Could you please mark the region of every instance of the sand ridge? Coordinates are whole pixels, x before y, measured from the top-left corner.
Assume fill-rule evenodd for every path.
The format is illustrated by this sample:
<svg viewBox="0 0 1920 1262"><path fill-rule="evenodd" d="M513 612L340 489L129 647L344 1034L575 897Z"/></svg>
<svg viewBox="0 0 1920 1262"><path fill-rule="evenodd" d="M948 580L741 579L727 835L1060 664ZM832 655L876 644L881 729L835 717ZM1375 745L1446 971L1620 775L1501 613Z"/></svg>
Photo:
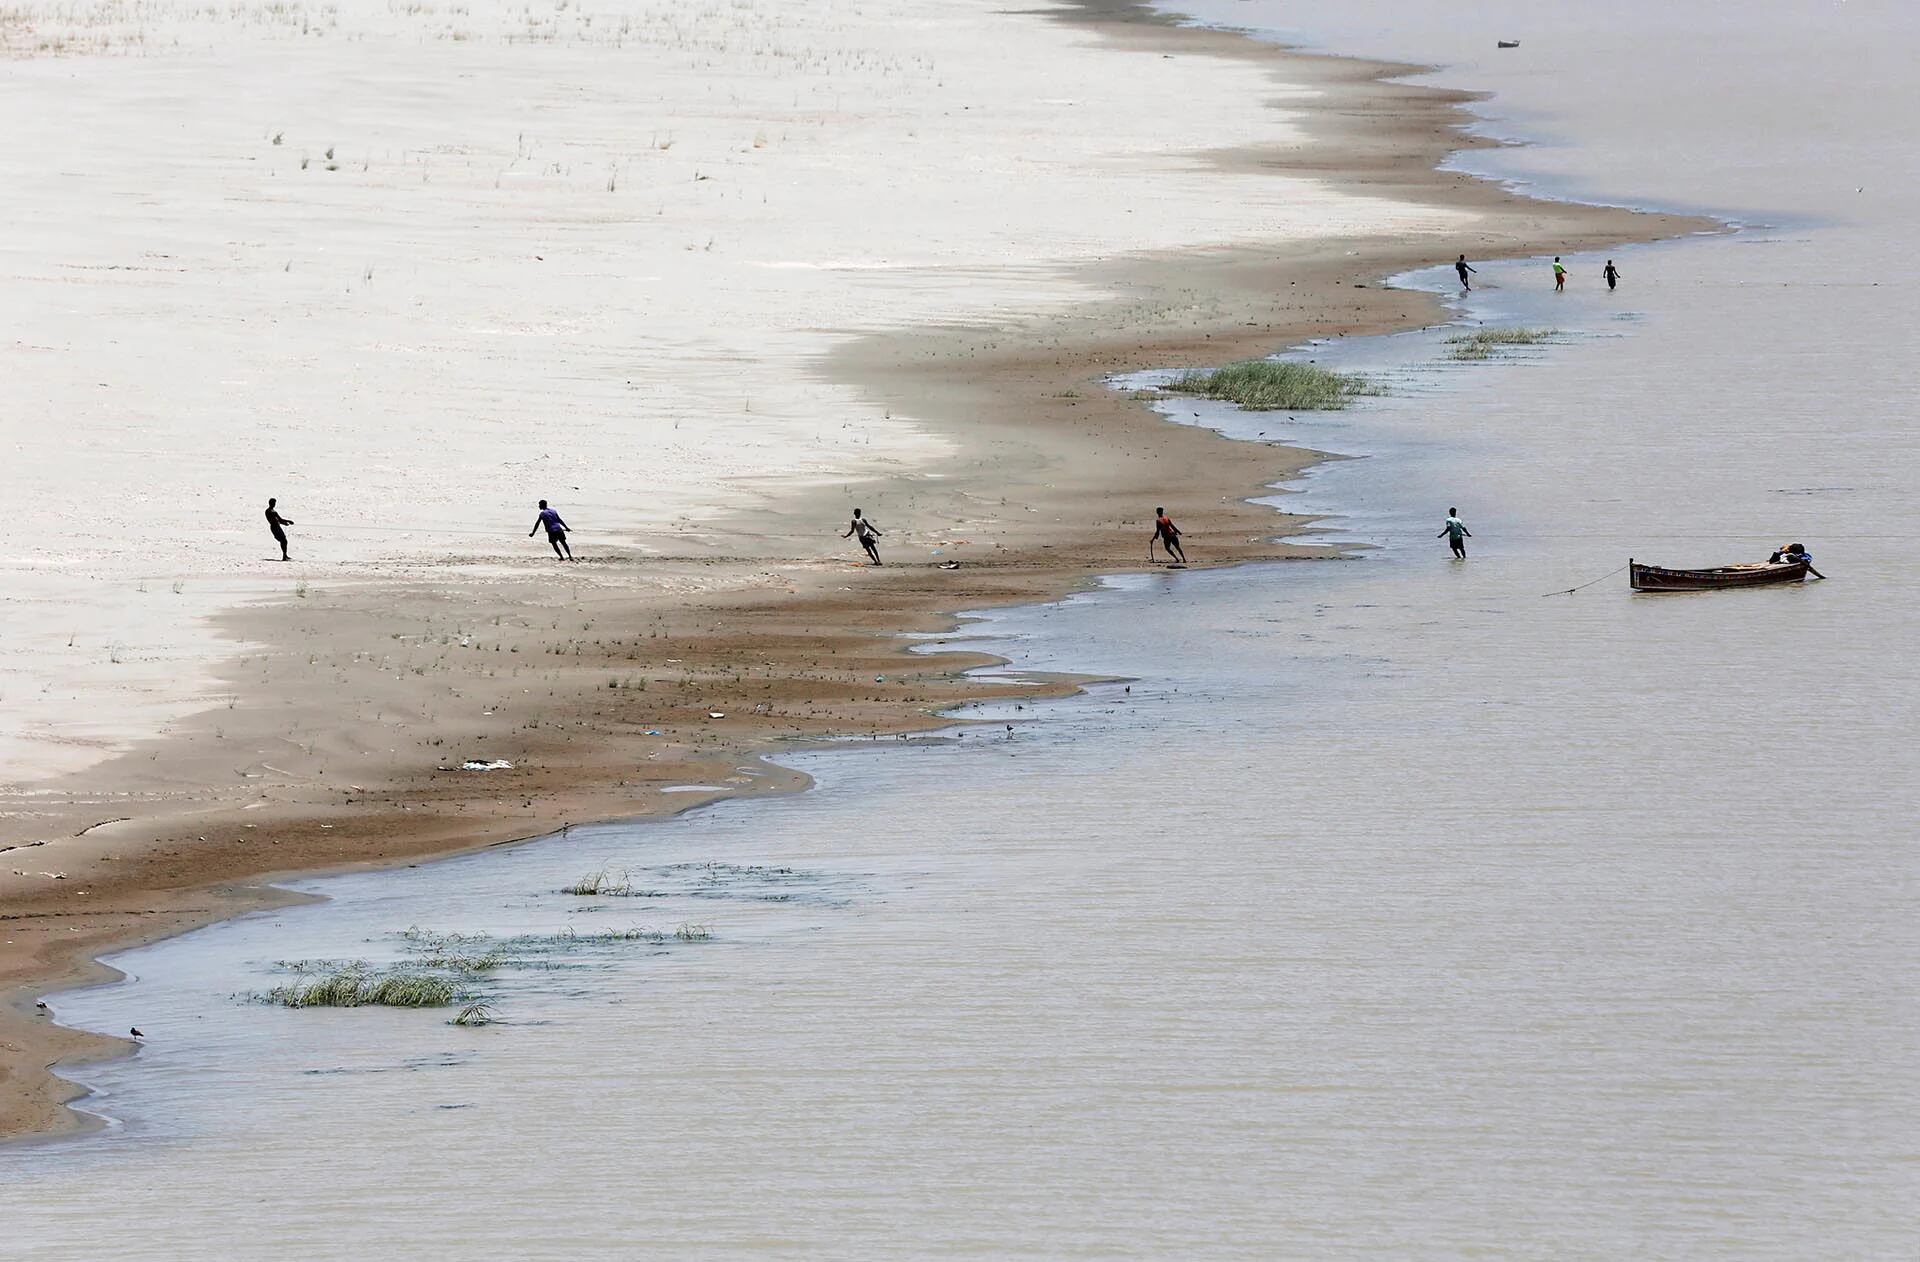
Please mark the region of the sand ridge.
<svg viewBox="0 0 1920 1262"><path fill-rule="evenodd" d="M1156 364L1217 363L1317 336L1367 332L1433 318L1424 296L1377 288L1377 277L1451 252L1524 253L1691 230L1678 220L1519 200L1433 166L1460 141L1459 96L1380 81L1402 68L1300 56L1223 33L1176 28L1121 5L1034 15L942 10L939 32L1002 62L1010 23L1052 59L1043 78L1091 94L1117 75L1132 91L1112 112L1153 109L1156 81L1184 96L1175 131L1130 142L1080 135L1048 167L1018 170L1010 183L1043 185L1090 168L1093 181L1035 193L965 258L851 266L841 239L811 267L745 267L777 276L850 273L834 302L798 303L786 318L820 326L713 331L786 351L759 361L736 341L693 380L712 393L652 414L633 404L604 437L574 435L580 500L556 499L575 521L608 518L633 533L583 534L578 567L481 536L525 528L504 508L437 564L403 518L379 547L343 547L332 581L266 578L278 591L210 618L222 651L192 655L198 682L163 734L101 745L85 768L18 788L8 807L0 857L0 974L12 998L0 1030L0 1130L57 1126L67 1086L42 1072L50 1060L114 1047L54 1026L31 1008L31 994L100 971L93 954L280 896L260 884L276 872L396 862L548 832L567 823L685 807L659 790L692 781L774 792L799 783L758 757L788 741L921 729L961 698L1064 688L1071 682L957 681L978 656L908 657L894 631L949 628L954 610L1049 598L1098 573L1137 564L1154 503L1173 504L1200 562L1222 563L1303 555L1269 542L1284 523L1246 500L1312 457L1174 425L1099 386L1101 373ZM637 475L619 462L678 415L749 417L737 398L746 381L786 419L718 427L678 473L670 459ZM377 458L331 493L358 502L457 500L473 491L381 473ZM538 394L584 418L602 396L568 397L538 355L505 358L490 389ZM835 532L858 501L888 530L885 569L854 566ZM881 440L878 456L806 438L828 413ZM516 301L523 282L560 317L580 304L578 286L542 290L519 265L495 282ZM1138 200L1168 232L1099 227ZM677 270L658 291L713 293L718 276ZM742 474L715 496L713 466L739 448ZM743 321L778 288L767 281L726 312ZM460 762L479 755L514 762L511 772L465 773ZM528 477L491 471L503 505ZM973 158L1007 162L998 133ZM1278 94L1282 112L1244 108ZM509 433L491 459L522 449ZM774 453L756 473L752 443Z"/></svg>

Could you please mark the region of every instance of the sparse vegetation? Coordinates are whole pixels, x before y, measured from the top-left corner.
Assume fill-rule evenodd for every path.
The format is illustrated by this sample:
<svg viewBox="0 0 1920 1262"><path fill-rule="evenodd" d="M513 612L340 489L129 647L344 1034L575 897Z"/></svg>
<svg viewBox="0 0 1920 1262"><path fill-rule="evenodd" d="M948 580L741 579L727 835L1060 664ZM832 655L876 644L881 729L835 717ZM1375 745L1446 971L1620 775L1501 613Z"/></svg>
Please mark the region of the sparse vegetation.
<svg viewBox="0 0 1920 1262"><path fill-rule="evenodd" d="M456 975L469 976L498 969L512 962L484 935L464 935L449 933L438 933L413 926L400 935L415 955L418 967L445 971Z"/></svg>
<svg viewBox="0 0 1920 1262"><path fill-rule="evenodd" d="M608 869L604 868L596 872L585 875L572 884L562 888L561 893L582 896L619 896L631 894L632 886L627 874L622 872L616 876Z"/></svg>
<svg viewBox="0 0 1920 1262"><path fill-rule="evenodd" d="M655 943L665 943L670 936L664 931L635 927L622 930L606 930L597 937L608 942L629 941L645 941Z"/></svg>
<svg viewBox="0 0 1920 1262"><path fill-rule="evenodd" d="M1555 329L1515 327L1477 330L1471 333L1452 337L1447 340L1449 358L1460 361L1474 361L1488 359L1501 349L1517 346L1528 346L1550 341L1559 334Z"/></svg>
<svg viewBox="0 0 1920 1262"><path fill-rule="evenodd" d="M1286 410L1293 411L1344 409L1357 396L1380 393L1377 387L1361 375L1335 372L1306 362L1275 360L1255 360L1226 365L1213 371L1189 371L1167 384L1166 390L1230 401L1245 409L1260 411Z"/></svg>

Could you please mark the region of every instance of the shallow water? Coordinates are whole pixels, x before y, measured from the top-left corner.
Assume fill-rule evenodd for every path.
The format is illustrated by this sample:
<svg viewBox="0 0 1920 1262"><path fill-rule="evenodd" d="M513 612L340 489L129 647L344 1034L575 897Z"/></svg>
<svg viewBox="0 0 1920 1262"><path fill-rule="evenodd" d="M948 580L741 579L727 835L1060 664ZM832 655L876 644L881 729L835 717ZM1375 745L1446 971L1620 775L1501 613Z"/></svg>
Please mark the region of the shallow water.
<svg viewBox="0 0 1920 1262"><path fill-rule="evenodd" d="M1704 207L1777 228L1615 254L1628 280L1609 297L1578 258L1574 293L1553 296L1537 265L1491 264L1462 317L1556 327L1557 343L1484 365L1446 363L1443 331L1316 349L1316 356L1388 378L1394 393L1339 416L1292 421L1183 406L1177 418L1364 456L1313 471L1294 505L1341 514L1332 535L1375 545L1362 559L1132 577L1056 606L994 616L980 630L1023 665L1133 676L1043 711L1007 710L957 741L801 755L817 789L392 873L310 883L334 901L226 923L118 960L138 981L56 1000L62 1020L149 1035L137 1058L85 1071L114 1129L76 1142L0 1150L0 1208L20 1257L362 1256L404 1238L411 1256L575 1257L587 1252L895 1256L1907 1257L1919 1243L1913 719L1920 686L1913 660L1913 290L1896 285L1916 153L1884 120L1915 117L1904 14L1864 5L1847 59L1806 21L1814 6L1758 6L1734 34L1676 7L1622 6L1607 25L1560 4L1527 6L1523 51L1566 31L1593 63L1639 66L1628 111L1570 62L1500 80L1497 101L1560 143L1496 155L1501 166L1611 198ZM285 979L275 959L401 957L409 926L490 935L575 933L486 981L501 1023L459 1029L434 1012L287 1011L234 998ZM1830 583L1698 596L1631 596L1622 573L1565 597L1633 556L1679 565L1757 559L1788 537L1808 542ZM1286 15L1359 52L1442 55L1451 15L1419 25L1400 6L1289 4ZM578 898L559 889L606 866L657 897ZM607 928L712 926L712 941L591 941ZM1432 537L1451 503L1476 533L1464 565ZM1646 145L1640 112L1674 111L1672 150ZM1755 109L1717 122L1684 107L1719 92ZM1814 115L1768 104L1844 76ZM1838 196L1864 154L1884 192Z"/></svg>

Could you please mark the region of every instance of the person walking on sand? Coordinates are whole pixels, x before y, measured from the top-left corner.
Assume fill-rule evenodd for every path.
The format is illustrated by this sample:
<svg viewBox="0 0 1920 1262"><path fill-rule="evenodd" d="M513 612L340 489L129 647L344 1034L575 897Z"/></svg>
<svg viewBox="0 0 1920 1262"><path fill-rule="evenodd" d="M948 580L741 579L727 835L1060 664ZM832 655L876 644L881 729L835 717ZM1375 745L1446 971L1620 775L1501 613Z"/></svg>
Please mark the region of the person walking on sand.
<svg viewBox="0 0 1920 1262"><path fill-rule="evenodd" d="M531 538L544 526L551 546L556 556L564 561L573 561L567 535L570 529L557 512L549 506L547 500L541 499L538 505L538 513L534 527L528 534Z"/></svg>
<svg viewBox="0 0 1920 1262"><path fill-rule="evenodd" d="M1477 271L1468 264L1463 253L1458 258L1454 266L1459 278L1463 291L1472 291L1469 276Z"/></svg>
<svg viewBox="0 0 1920 1262"><path fill-rule="evenodd" d="M1559 256L1555 256L1552 265L1556 292L1564 292L1567 270L1563 265Z"/></svg>
<svg viewBox="0 0 1920 1262"><path fill-rule="evenodd" d="M1609 291L1615 291L1620 274L1612 260L1608 259L1603 270L1603 275Z"/></svg>
<svg viewBox="0 0 1920 1262"><path fill-rule="evenodd" d="M843 538L857 536L861 545L875 566L879 566L881 562L876 541L883 534L863 514L862 509L854 508L849 530L843 534Z"/></svg>
<svg viewBox="0 0 1920 1262"><path fill-rule="evenodd" d="M277 499L270 497L265 512L265 517L269 525L271 533L281 550L283 562L290 561L288 537L283 527L295 524L291 519L284 518L276 509Z"/></svg>
<svg viewBox="0 0 1920 1262"><path fill-rule="evenodd" d="M1184 565L1186 561L1180 539L1181 533L1167 515L1164 507L1157 507L1154 533L1150 537L1148 558L1152 559L1154 543L1158 542L1164 546L1170 559Z"/></svg>
<svg viewBox="0 0 1920 1262"><path fill-rule="evenodd" d="M1471 537L1471 533L1459 518L1457 507L1450 507L1448 516L1442 530L1436 537L1446 536L1456 559L1466 559L1465 538Z"/></svg>

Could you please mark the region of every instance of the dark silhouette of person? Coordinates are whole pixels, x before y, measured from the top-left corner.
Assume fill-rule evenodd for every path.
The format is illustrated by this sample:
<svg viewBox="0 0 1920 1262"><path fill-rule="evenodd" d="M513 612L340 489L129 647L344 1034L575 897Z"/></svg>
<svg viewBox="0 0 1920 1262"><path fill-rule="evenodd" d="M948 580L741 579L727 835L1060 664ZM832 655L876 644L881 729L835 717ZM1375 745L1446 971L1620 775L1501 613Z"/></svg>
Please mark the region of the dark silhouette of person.
<svg viewBox="0 0 1920 1262"><path fill-rule="evenodd" d="M281 561L290 561L288 537L283 527L295 524L291 519L284 518L276 509L277 498L270 498L264 514L269 525L272 536L279 545L282 553Z"/></svg>
<svg viewBox="0 0 1920 1262"><path fill-rule="evenodd" d="M1825 576L1812 566L1811 554L1803 544L1797 542L1784 545L1770 556L1769 564L1785 563L1790 564L1805 563L1808 569L1816 578L1825 579Z"/></svg>
<svg viewBox="0 0 1920 1262"><path fill-rule="evenodd" d="M543 499L539 501L539 510L534 527L528 534L532 538L542 527L546 529L549 541L556 556L565 561L574 561L566 535L570 529L557 512L548 506L548 502Z"/></svg>
<svg viewBox="0 0 1920 1262"><path fill-rule="evenodd" d="M1610 258L1606 263L1603 271L1603 275L1610 292L1616 288L1620 273Z"/></svg>
<svg viewBox="0 0 1920 1262"><path fill-rule="evenodd" d="M1154 533L1150 536L1149 549L1150 558L1156 541L1164 546L1170 558L1184 565L1186 561L1180 539L1181 533L1167 515L1164 507L1156 507L1156 517Z"/></svg>
<svg viewBox="0 0 1920 1262"><path fill-rule="evenodd" d="M1466 555L1465 538L1472 537L1470 532L1459 518L1457 507L1449 507L1448 517L1442 530L1435 537L1447 536L1455 558L1465 559Z"/></svg>
<svg viewBox="0 0 1920 1262"><path fill-rule="evenodd" d="M849 530L842 535L843 539L857 535L861 545L875 566L881 563L876 541L883 534L863 514L861 508L854 508Z"/></svg>
<svg viewBox="0 0 1920 1262"><path fill-rule="evenodd" d="M1476 273L1477 269L1472 268L1466 261L1464 254L1460 254L1454 266L1460 281L1461 286L1464 291L1471 291L1470 274Z"/></svg>

